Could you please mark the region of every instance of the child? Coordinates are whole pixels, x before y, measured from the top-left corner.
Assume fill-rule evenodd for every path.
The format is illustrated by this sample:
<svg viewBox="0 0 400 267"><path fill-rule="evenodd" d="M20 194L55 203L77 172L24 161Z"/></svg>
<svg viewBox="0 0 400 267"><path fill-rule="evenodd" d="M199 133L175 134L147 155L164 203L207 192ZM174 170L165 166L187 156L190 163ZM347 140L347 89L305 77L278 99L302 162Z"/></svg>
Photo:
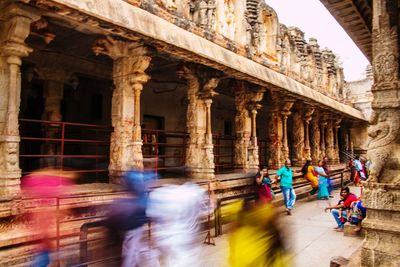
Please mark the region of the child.
<svg viewBox="0 0 400 267"><path fill-rule="evenodd" d="M343 208L339 208L339 219L343 225L347 220L347 218L345 217L343 217ZM338 205L340 205L344 203L344 198L341 194L340 199L337 204Z"/></svg>
<svg viewBox="0 0 400 267"><path fill-rule="evenodd" d="M350 223L354 225L357 225L357 228L354 229L355 232L359 232L361 229L361 221L365 218L366 214L366 208L362 206L362 202L363 201L359 200L354 202L351 204L351 212Z"/></svg>

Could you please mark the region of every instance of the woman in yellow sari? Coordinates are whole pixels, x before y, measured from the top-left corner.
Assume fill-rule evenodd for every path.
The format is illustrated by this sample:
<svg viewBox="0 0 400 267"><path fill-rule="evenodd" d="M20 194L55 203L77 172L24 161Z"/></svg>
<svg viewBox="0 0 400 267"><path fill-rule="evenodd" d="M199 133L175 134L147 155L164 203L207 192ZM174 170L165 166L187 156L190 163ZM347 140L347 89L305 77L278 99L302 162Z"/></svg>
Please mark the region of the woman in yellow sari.
<svg viewBox="0 0 400 267"><path fill-rule="evenodd" d="M230 266L235 267L282 267L291 266L288 254L284 246L281 232L278 228L277 219L278 215L274 211L272 204L255 205L251 205L242 201L231 205L236 207L236 215L230 218L236 217L236 226L234 231L230 235L229 241L230 245L230 255L229 260Z"/></svg>
<svg viewBox="0 0 400 267"><path fill-rule="evenodd" d="M310 182L312 189L309 193L311 195L313 195L318 191L319 187L319 182L314 168L311 164L311 160L307 160L301 170L302 173L304 178Z"/></svg>

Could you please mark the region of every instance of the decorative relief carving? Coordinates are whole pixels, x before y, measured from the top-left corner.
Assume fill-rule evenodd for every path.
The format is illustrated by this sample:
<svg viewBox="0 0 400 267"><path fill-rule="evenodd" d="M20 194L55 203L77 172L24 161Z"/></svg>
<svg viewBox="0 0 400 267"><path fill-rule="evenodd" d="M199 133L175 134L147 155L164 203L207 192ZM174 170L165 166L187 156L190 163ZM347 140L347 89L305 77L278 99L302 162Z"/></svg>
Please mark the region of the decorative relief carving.
<svg viewBox="0 0 400 267"><path fill-rule="evenodd" d="M375 185L377 186L371 186L364 188L363 192L363 196L364 204L366 207L374 209L389 210L393 208L395 199L396 199L395 192L392 192L385 188L381 186ZM396 197L399 197L398 193Z"/></svg>
<svg viewBox="0 0 400 267"><path fill-rule="evenodd" d="M400 130L399 110L394 109L389 109L385 110L376 110L374 111L370 126L368 128L368 134L371 138L368 147L368 151L367 155L373 164L370 175L369 181L374 182L379 182L382 175L382 171L385 169L391 169L395 166L391 167L388 163L389 158L396 157L396 151L399 147L398 141ZM396 182L400 181L400 178L394 176L392 182L396 183Z"/></svg>
<svg viewBox="0 0 400 267"><path fill-rule="evenodd" d="M395 80L398 74L397 70L398 66L396 62L396 55L393 53L383 53L385 54L381 54L377 55L374 59L375 72L375 80L377 83L384 82L390 82Z"/></svg>

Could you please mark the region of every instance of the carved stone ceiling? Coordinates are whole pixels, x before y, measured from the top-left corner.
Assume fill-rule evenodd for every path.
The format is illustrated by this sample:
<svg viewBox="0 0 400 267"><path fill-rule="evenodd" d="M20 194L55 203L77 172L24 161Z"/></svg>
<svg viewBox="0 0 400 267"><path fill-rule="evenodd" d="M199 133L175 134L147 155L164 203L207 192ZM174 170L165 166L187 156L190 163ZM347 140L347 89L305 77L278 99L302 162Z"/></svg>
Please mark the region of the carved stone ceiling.
<svg viewBox="0 0 400 267"><path fill-rule="evenodd" d="M63 58L69 58L70 60L79 59L101 65L108 66L111 73L112 59L105 55L100 54L96 56L92 50L92 46L97 38L104 37L101 33L94 33L82 27L78 27L67 22L59 20L53 17L44 17L48 23L48 25L45 30L55 35L55 38L49 43L47 45L43 38L43 34L33 33L27 38L27 44L34 49L33 55L25 60L31 63L38 55L55 54L63 55ZM176 74L177 65L179 64L179 61L167 55L161 54L154 54L152 60L151 65L147 71L154 80L162 82L178 81ZM109 78L112 76L107 76L105 78ZM91 76L88 72L87 76Z"/></svg>
<svg viewBox="0 0 400 267"><path fill-rule="evenodd" d="M339 23L346 31L352 39L361 50L367 58L371 61L372 55L372 44L371 40L372 32L372 0L320 0Z"/></svg>

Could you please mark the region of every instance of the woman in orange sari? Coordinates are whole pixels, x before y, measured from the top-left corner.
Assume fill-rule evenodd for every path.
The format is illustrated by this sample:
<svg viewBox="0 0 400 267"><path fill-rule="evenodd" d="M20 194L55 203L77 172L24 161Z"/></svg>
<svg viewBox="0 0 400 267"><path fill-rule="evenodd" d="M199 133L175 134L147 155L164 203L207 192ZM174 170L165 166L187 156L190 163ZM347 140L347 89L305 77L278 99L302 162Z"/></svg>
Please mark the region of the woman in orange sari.
<svg viewBox="0 0 400 267"><path fill-rule="evenodd" d="M313 195L317 192L319 187L318 178L314 169L314 168L311 164L311 160L307 160L305 164L303 166L301 170L302 173L304 178L310 182L312 189L309 193L309 195Z"/></svg>

